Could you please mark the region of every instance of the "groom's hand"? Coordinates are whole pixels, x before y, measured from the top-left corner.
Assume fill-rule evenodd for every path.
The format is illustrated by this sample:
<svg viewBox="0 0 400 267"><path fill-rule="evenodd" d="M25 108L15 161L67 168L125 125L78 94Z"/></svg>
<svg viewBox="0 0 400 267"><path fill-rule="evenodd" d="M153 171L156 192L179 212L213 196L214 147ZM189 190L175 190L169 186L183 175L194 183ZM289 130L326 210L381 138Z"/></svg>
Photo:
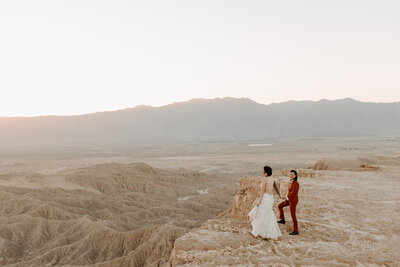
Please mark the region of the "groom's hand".
<svg viewBox="0 0 400 267"><path fill-rule="evenodd" d="M281 196L281 199L286 199L286 196Z"/></svg>

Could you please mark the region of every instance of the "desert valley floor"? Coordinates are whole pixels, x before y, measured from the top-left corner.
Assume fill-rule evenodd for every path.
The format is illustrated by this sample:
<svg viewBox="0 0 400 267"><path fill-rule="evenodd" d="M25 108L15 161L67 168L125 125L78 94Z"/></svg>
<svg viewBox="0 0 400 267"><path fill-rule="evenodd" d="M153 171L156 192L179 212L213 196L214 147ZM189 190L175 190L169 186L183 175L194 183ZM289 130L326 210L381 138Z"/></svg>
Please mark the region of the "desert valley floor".
<svg viewBox="0 0 400 267"><path fill-rule="evenodd" d="M80 146L41 148L2 148L0 154L0 266L213 266L217 265L292 266L400 266L400 228L400 137L361 137L356 138L332 138L324 139L194 143L182 145L144 146ZM283 236L276 241L256 239L249 235L250 223L232 218L231 209L234 197L240 189L241 177L261 176L263 165L271 165L276 179L286 179L287 170L295 169L304 174L298 177L302 188L298 210L300 235L295 237L287 235L291 230L291 220L281 228Z"/></svg>

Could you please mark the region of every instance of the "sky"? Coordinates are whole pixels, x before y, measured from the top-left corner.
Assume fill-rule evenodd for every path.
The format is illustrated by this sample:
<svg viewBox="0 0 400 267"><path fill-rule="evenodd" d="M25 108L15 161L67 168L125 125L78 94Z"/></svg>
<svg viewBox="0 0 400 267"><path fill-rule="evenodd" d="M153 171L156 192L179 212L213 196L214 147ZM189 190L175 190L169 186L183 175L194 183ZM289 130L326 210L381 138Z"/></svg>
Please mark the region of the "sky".
<svg viewBox="0 0 400 267"><path fill-rule="evenodd" d="M194 98L245 97L264 104L298 100L340 99L349 97L366 102L400 102L400 1L342 0L269 1L201 0L140 1L108 0L26 0L0 0L0 116L72 115L127 108L139 105L161 106Z"/></svg>

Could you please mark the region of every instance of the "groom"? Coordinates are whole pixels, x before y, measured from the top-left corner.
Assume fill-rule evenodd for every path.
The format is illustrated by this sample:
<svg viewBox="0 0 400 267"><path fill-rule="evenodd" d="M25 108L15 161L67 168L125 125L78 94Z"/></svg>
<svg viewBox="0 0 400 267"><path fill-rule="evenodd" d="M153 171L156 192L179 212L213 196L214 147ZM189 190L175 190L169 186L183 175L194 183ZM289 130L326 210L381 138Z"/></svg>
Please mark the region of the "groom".
<svg viewBox="0 0 400 267"><path fill-rule="evenodd" d="M287 206L290 206L290 211L293 223L294 228L294 232L288 233L291 235L299 235L298 228L296 214L296 207L298 202L298 198L299 184L297 180L298 179L296 170L291 170L290 173L290 181L291 183L288 190L288 194L289 195L280 197L285 200L278 205L280 216L280 221L278 221L278 223L285 224L286 222L284 218L284 215L283 208Z"/></svg>

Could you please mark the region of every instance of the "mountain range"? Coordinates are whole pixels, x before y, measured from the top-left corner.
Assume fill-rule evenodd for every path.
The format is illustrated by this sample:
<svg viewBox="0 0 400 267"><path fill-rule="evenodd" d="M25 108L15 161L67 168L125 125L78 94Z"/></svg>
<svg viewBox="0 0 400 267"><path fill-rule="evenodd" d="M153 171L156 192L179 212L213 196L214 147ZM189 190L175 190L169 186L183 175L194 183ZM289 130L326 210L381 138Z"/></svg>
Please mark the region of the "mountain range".
<svg viewBox="0 0 400 267"><path fill-rule="evenodd" d="M109 145L162 144L209 141L246 140L263 140L285 138L312 138L387 135L400 135L400 102L388 103L369 103L357 101L349 98L332 101L328 100L312 101L292 101L266 105L257 103L247 98L217 98L215 99L195 99L185 102L181 102L159 107L141 106L115 111L111 111L75 116L8 117L0 117L0 145L44 145L105 144Z"/></svg>

